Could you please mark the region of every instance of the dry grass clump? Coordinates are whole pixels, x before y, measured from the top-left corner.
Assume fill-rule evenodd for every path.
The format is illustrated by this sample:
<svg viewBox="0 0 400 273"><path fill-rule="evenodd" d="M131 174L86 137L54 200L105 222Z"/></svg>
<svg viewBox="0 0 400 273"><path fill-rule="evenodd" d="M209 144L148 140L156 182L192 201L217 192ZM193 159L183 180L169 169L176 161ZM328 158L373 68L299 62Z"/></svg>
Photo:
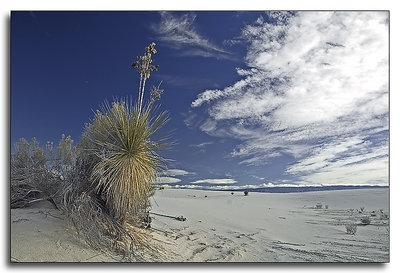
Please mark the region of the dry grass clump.
<svg viewBox="0 0 400 273"><path fill-rule="evenodd" d="M158 258L162 255L160 246L153 245L154 240L149 232L143 229L137 223L139 219L129 219L123 224L109 214L103 202L92 190L80 192L74 191L67 192L66 197L71 199L66 201L66 206L68 215L77 231L79 236L85 240L89 245L95 249L111 255L120 254L127 261L134 260L139 261L143 261L146 255L148 260L152 259L156 260L156 253Z"/></svg>
<svg viewBox="0 0 400 273"><path fill-rule="evenodd" d="M355 235L357 231L357 225L354 223L349 223L351 224L347 224L345 227L346 229L346 233L351 235Z"/></svg>

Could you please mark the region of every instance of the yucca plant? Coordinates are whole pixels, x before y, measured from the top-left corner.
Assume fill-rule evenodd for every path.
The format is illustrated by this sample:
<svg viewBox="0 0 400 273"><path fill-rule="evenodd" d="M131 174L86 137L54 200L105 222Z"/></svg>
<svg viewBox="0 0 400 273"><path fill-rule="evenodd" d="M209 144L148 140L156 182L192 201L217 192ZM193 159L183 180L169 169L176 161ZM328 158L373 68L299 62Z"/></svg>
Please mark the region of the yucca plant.
<svg viewBox="0 0 400 273"><path fill-rule="evenodd" d="M146 53L134 67L139 69L140 80L138 97L135 103L130 99L115 100L111 103L105 102L96 113L91 123L87 124L79 144L76 148L76 162L73 175L62 191L64 207L78 232L90 246L103 251L110 250L114 253L123 253L125 257L135 256L147 250L159 257L158 247L152 245L150 236L143 227L148 227L149 217L150 197L154 192L153 182L157 180L157 173L165 167L165 160L157 153L167 145L168 134L160 134L160 130L168 120L167 112L159 112L154 102L160 99L163 90L156 86L151 90L148 102L143 102L145 82L157 67L152 65L151 55L156 53L154 42L145 49Z"/></svg>
<svg viewBox="0 0 400 273"><path fill-rule="evenodd" d="M119 100L112 103L104 103L100 110L96 113L92 124L88 125L85 134L92 144L89 152L94 155L97 161L92 170L91 178L97 191L105 196L107 206L113 216L124 222L128 213L134 213L140 209L152 192L152 182L156 181L158 172L164 167L165 162L157 152L167 145L165 134L155 138L156 134L169 120L166 111L155 115L155 111L149 103L142 110L138 102L134 105L126 100Z"/></svg>

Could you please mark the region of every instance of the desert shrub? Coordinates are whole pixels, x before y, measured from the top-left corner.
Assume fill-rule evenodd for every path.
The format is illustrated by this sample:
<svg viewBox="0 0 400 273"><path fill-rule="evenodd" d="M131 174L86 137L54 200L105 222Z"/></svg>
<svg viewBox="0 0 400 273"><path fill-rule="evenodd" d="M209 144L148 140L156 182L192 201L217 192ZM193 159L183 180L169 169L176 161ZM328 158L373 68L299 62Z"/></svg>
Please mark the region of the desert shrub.
<svg viewBox="0 0 400 273"><path fill-rule="evenodd" d="M371 217L365 216L361 218L361 223L365 225L367 225L371 223L370 218Z"/></svg>
<svg viewBox="0 0 400 273"><path fill-rule="evenodd" d="M389 218L389 217L388 213L381 212L383 213L380 215L380 220L388 220Z"/></svg>
<svg viewBox="0 0 400 273"><path fill-rule="evenodd" d="M47 163L51 160L54 160L46 157L46 153L40 146L39 142L34 138L29 142L22 138L14 144L15 151L11 156L11 173L10 180L11 208L19 208L27 206L35 202L45 200L50 200L57 208L58 194L63 182L59 172L57 169L49 168Z"/></svg>
<svg viewBox="0 0 400 273"><path fill-rule="evenodd" d="M59 144L57 148L57 154L56 158L55 167L61 175L66 176L71 172L75 165L75 163L77 155L75 149L73 145L73 141L70 136L65 137L64 133L60 138Z"/></svg>
<svg viewBox="0 0 400 273"><path fill-rule="evenodd" d="M244 191L244 195L247 196L248 196L249 192L248 191Z"/></svg>
<svg viewBox="0 0 400 273"><path fill-rule="evenodd" d="M349 224L348 223L345 227L346 229L346 233L351 235L355 235L357 231L357 225L353 223Z"/></svg>
<svg viewBox="0 0 400 273"><path fill-rule="evenodd" d="M19 139L21 140L14 144L15 152L11 158L11 167L15 170L22 170L29 169L27 170L36 169L44 169L45 165L46 159L44 151L40 146L38 141L34 138L29 142L23 138Z"/></svg>

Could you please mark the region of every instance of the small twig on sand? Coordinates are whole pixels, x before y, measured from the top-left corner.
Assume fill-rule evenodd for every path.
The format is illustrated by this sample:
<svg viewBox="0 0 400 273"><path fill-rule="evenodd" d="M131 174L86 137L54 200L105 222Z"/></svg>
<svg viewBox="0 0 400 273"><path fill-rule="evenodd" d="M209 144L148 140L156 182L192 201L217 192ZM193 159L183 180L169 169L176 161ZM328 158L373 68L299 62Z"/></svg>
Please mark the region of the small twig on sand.
<svg viewBox="0 0 400 273"><path fill-rule="evenodd" d="M173 216L160 214L152 212L149 213L151 214L159 216L171 218L179 221L186 221L186 218L182 216Z"/></svg>
<svg viewBox="0 0 400 273"><path fill-rule="evenodd" d="M279 244L283 244L297 246L305 246L305 244L300 244L294 243L284 242L277 240L279 241L273 241L274 243Z"/></svg>

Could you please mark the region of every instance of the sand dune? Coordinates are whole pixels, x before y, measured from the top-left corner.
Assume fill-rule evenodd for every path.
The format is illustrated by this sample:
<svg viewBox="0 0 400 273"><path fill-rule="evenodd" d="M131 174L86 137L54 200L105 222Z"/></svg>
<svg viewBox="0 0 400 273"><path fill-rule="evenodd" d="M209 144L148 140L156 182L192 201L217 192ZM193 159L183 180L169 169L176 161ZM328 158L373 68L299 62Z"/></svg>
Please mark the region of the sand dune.
<svg viewBox="0 0 400 273"><path fill-rule="evenodd" d="M152 226L151 231L156 243L161 245L168 255L158 260L165 262L343 262L389 262L388 189L349 190L299 193L249 193L249 197L240 192L232 193L228 192L166 189L157 192L152 199ZM60 212L52 208L14 209L11 214L11 260L16 261L54 261L111 262L120 261L119 257L111 257L91 249L78 239L73 228L69 226ZM357 231L355 235L346 234L345 224L357 223ZM361 224L361 218L369 216L371 223L367 225ZM187 221L179 221L173 217L183 216ZM323 207L316 209L317 203Z"/></svg>

